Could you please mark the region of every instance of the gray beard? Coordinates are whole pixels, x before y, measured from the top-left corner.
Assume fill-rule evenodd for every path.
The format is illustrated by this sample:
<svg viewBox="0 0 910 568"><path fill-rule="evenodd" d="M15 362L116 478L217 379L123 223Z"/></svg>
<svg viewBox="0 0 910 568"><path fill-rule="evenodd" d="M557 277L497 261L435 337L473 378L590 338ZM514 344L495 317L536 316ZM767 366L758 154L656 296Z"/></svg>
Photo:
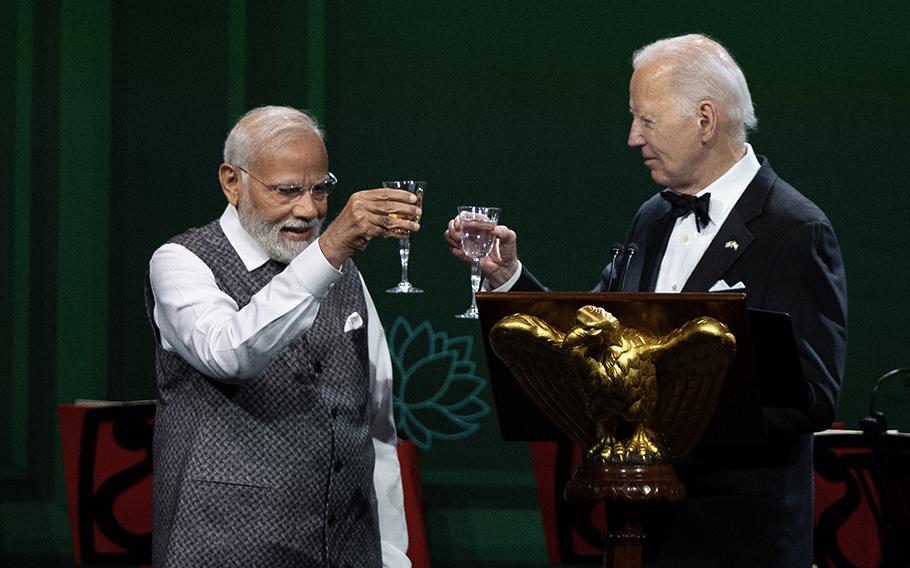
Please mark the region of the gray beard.
<svg viewBox="0 0 910 568"><path fill-rule="evenodd" d="M308 222L298 219L293 219L276 222L268 221L259 216L248 200L242 196L239 200L237 208L240 224L245 231L264 247L270 258L281 263L288 264L298 255L317 239L320 233L323 219L317 218ZM304 241L290 240L282 237L281 232L282 228L311 229L310 238Z"/></svg>

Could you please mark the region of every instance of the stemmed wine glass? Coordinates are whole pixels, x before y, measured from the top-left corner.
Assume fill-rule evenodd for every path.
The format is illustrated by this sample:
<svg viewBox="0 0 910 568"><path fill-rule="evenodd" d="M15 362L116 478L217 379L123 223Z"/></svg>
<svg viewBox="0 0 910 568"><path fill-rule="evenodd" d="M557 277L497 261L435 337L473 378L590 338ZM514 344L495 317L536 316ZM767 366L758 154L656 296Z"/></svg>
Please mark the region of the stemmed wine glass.
<svg viewBox="0 0 910 568"><path fill-rule="evenodd" d="M471 306L464 312L454 317L462 319L478 319L478 313L475 294L480 289L481 279L480 260L491 252L495 239L493 231L497 223L501 208L476 206L458 206L458 215L461 227L461 240L462 250L471 260L471 276L472 300Z"/></svg>
<svg viewBox="0 0 910 568"><path fill-rule="evenodd" d="M399 240L399 252L401 267L401 277L397 285L385 291L389 293L400 294L406 294L421 293L424 291L414 286L409 282L407 273L410 253L410 233ZM416 207L422 207L423 197L427 185L427 181L417 181L407 180L405 181L383 181L383 187L408 191L417 196ZM420 215L414 219L415 223L420 221ZM392 214L393 218L398 216Z"/></svg>

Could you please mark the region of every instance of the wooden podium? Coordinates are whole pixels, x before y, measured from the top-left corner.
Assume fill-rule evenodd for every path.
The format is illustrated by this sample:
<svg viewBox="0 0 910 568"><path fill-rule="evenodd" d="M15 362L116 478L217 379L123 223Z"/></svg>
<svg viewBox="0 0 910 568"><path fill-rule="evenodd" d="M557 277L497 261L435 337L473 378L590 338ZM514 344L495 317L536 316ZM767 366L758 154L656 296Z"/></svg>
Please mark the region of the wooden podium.
<svg viewBox="0 0 910 568"><path fill-rule="evenodd" d="M784 314L747 311L744 295L724 293L689 294L535 293L481 293L476 296L486 349L489 373L503 439L507 441L546 441L565 440L566 436L525 390L489 344L490 331L502 318L518 313L536 316L563 332L572 327L578 309L587 305L605 308L625 325L661 336L693 319L707 316L724 323L736 339L736 355L723 382L709 421L697 443L698 447L721 447L732 444L760 443L765 437L761 406L799 406L804 395L796 388L788 391L786 385L800 385L793 375L801 373L789 317ZM661 513L661 504L684 498L685 489L675 476L670 460L665 464L622 467L581 464L565 487L564 496L573 501L602 501L606 510L604 567L636 567L641 565L642 548L647 538L648 519ZM762 384L758 377L767 377L775 383Z"/></svg>

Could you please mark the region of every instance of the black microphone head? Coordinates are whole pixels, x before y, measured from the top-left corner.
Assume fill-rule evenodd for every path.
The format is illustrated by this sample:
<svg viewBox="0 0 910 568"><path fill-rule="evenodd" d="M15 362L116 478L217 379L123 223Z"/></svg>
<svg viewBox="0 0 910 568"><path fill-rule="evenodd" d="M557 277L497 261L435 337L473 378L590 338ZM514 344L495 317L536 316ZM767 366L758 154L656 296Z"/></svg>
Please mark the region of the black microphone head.
<svg viewBox="0 0 910 568"><path fill-rule="evenodd" d="M611 250L611 256L615 258L621 254L622 254L624 248L622 244L617 242L612 245Z"/></svg>
<svg viewBox="0 0 910 568"><path fill-rule="evenodd" d="M620 291L624 290L626 278L632 258L637 251L637 246L635 242L630 242L625 247L625 262L619 282L619 286L618 290Z"/></svg>

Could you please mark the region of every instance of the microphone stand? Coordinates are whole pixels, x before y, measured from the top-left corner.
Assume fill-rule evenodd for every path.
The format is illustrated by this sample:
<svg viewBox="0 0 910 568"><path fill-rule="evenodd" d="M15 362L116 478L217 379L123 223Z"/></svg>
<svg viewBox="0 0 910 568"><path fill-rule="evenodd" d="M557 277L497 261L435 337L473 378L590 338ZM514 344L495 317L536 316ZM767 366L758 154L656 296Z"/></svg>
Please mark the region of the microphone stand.
<svg viewBox="0 0 910 568"><path fill-rule="evenodd" d="M636 243L629 243L626 247L626 259L625 264L622 275L620 279L619 291L623 290L626 277L632 258L638 250Z"/></svg>
<svg viewBox="0 0 910 568"><path fill-rule="evenodd" d="M902 511L900 479L890 479L898 474L899 465L896 461L892 464L892 455L887 438L887 422L883 412L875 410L876 397L881 384L896 376L905 376L905 386L910 387L910 368L898 368L884 374L878 378L872 390L869 406L869 416L860 420L860 427L872 452L872 457L869 467L872 480L878 494L880 510L879 521L882 549L882 566L904 566L910 564L910 549L904 541L906 534L910 534L910 522Z"/></svg>
<svg viewBox="0 0 910 568"><path fill-rule="evenodd" d="M615 267L617 260L623 249L622 245L618 243L613 245L611 251L612 259L611 259L609 275L606 288L606 292L612 291L612 288L614 280Z"/></svg>

